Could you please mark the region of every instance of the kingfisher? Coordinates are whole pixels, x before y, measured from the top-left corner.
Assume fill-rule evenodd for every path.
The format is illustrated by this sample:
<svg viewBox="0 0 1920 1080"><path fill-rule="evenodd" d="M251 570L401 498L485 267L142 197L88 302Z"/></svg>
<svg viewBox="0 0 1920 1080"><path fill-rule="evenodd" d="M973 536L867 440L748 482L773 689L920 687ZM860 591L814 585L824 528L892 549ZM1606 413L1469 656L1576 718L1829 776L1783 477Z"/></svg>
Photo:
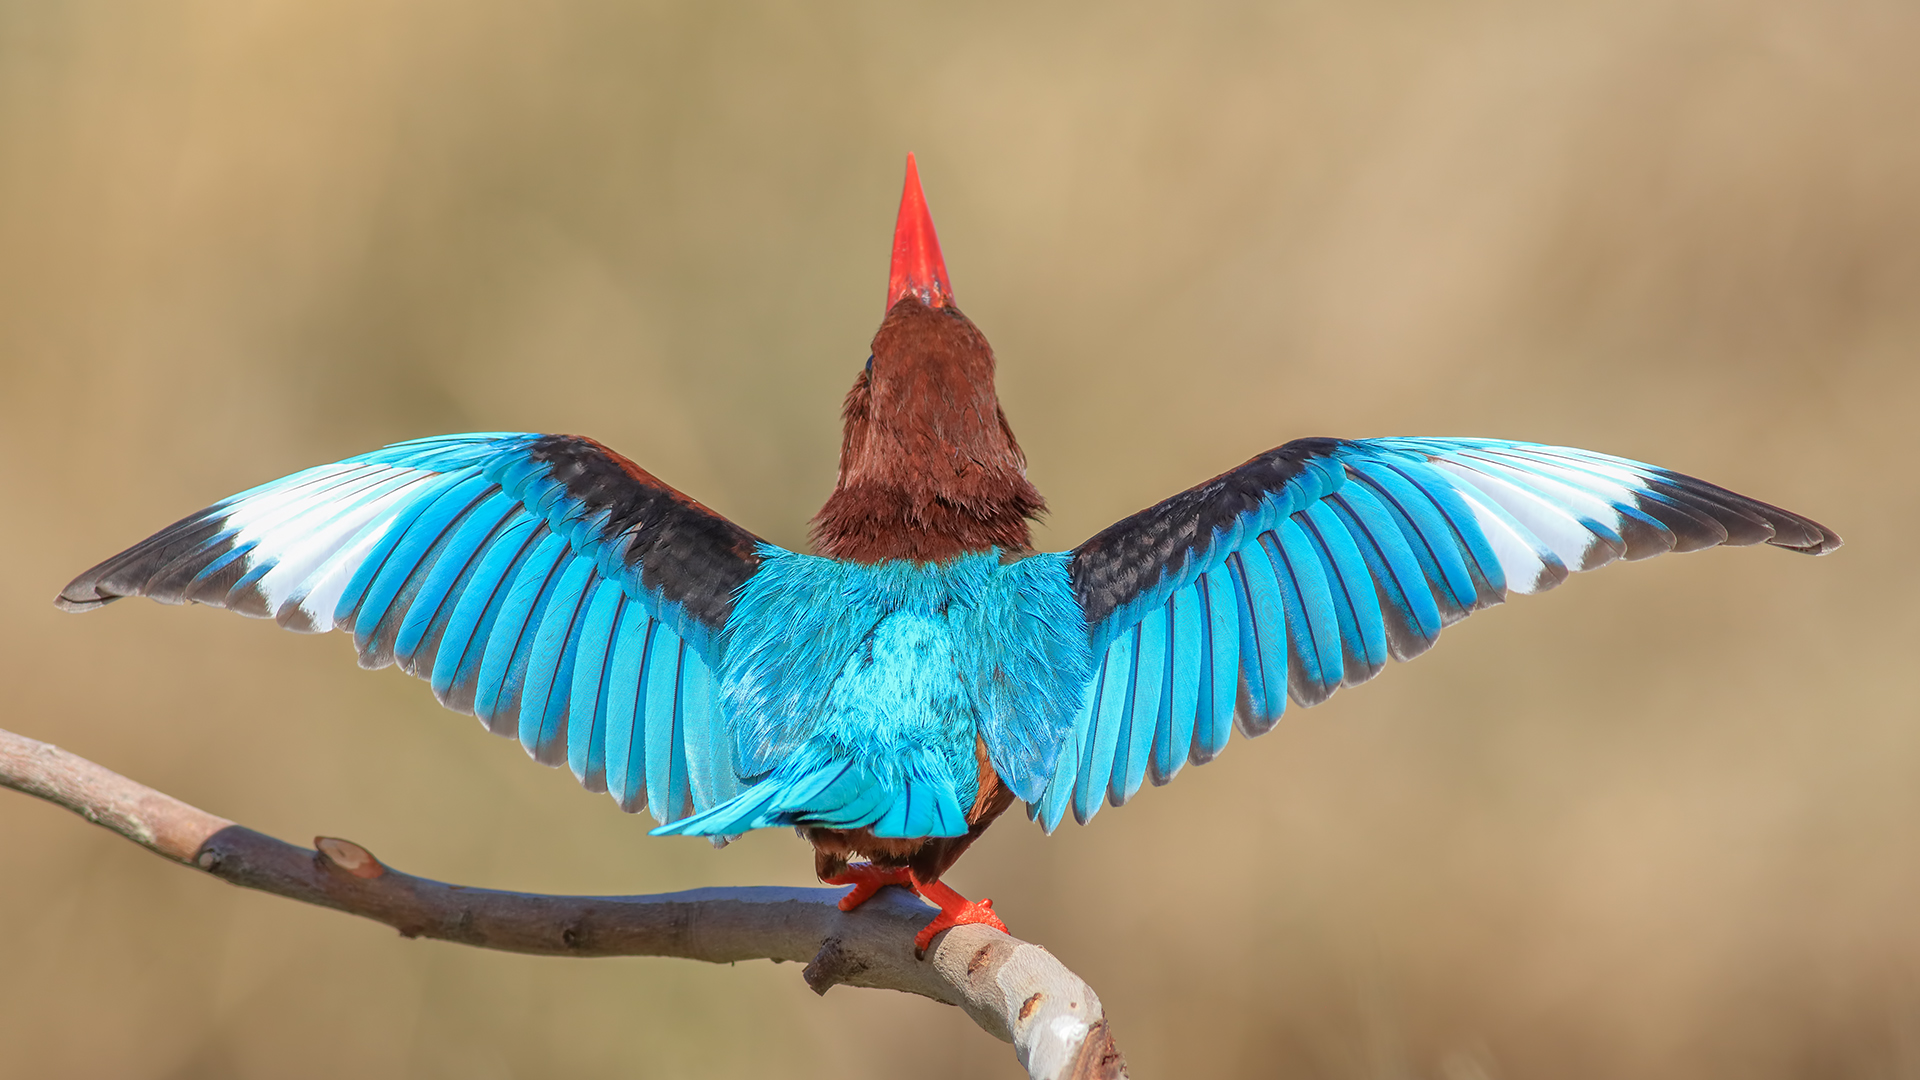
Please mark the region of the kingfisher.
<svg viewBox="0 0 1920 1080"><path fill-rule="evenodd" d="M1291 703L1308 708L1430 649L1445 626L1515 594L1545 592L1577 572L1674 551L1761 543L1818 556L1841 546L1837 534L1810 519L1674 471L1589 450L1488 438L1296 438L1118 522L1069 551L1036 552L1029 526L1045 508L996 393L994 350L957 304L911 154L893 240L886 313L845 402L837 484L811 525L811 554L769 544L601 443L576 435L491 432L419 438L272 481L199 510L78 576L57 596L58 607L81 613L129 596L221 607L299 632L350 632L363 668L393 665L430 682L435 697L633 813L650 809L658 835L703 835L720 844L756 828L791 827L811 843L820 880L853 887L839 903L850 911L888 885L908 888L940 909L914 943L922 955L939 932L966 922L1005 928L986 899L972 903L941 880L959 857L1016 801L1050 834L1069 812L1079 823L1222 753L1236 729L1246 738L1269 732Z"/></svg>

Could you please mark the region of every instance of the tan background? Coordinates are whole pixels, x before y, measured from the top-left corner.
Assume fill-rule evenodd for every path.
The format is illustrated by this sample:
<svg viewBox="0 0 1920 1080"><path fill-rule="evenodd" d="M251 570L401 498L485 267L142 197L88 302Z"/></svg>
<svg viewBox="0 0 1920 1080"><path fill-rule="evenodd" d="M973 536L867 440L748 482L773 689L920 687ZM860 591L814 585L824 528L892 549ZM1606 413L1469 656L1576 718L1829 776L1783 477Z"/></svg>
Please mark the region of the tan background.
<svg viewBox="0 0 1920 1080"><path fill-rule="evenodd" d="M449 713L404 675L359 673L343 640L301 638L215 612L132 603L80 620L48 603L71 574L196 507L259 481L405 437L478 428L590 432L776 542L795 544L831 485L839 403L878 321L903 151L918 151L960 300L998 346L1004 399L1054 511L1042 543L1067 547L1115 518L1297 434L1493 434L1585 445L1671 465L1822 518L1851 541L1835 558L1725 551L1612 569L1454 628L1435 654L1053 839L1009 818L952 876L1098 986L1138 1075L1432 1079L1920 1077L1920 695L1915 692L1920 364L1920 10L1905 0L994 5L399 2L0 3L0 721L287 839L343 834L411 872L505 888L612 892L810 880L801 842L771 831L718 854L696 840L666 841ZM186 874L47 805L0 794L0 1073L10 1077L1012 1077L1012 1057L950 1008L868 990L813 998L791 966L529 959L401 940L386 929Z"/></svg>

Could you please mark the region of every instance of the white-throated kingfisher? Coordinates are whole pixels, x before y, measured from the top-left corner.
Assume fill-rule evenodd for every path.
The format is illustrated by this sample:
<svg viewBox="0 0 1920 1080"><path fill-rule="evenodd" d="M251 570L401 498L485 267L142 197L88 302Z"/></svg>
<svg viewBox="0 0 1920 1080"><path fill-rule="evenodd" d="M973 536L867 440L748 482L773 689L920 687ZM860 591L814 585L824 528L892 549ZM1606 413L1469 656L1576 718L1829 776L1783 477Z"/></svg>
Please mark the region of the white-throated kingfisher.
<svg viewBox="0 0 1920 1080"><path fill-rule="evenodd" d="M812 843L820 878L853 886L846 909L892 883L914 890L941 909L916 946L956 923L1000 921L940 882L955 860L1016 799L1051 832L1070 810L1078 822L1223 751L1234 728L1251 737L1271 729L1290 701L1308 707L1427 650L1451 621L1617 560L1759 542L1817 555L1836 549L1841 539L1814 521L1673 471L1585 450L1482 438L1295 439L1115 524L1068 552L1034 552L1028 523L1044 508L995 392L993 350L957 305L910 156L883 321L847 401L837 486L813 523L813 555L769 545L591 438L487 432L416 439L268 483L202 509L77 577L57 603L84 612L129 595L220 606L301 632L348 631L366 668L396 664L431 683L435 697L634 812L648 807L665 833L731 837L759 827L794 827Z"/></svg>

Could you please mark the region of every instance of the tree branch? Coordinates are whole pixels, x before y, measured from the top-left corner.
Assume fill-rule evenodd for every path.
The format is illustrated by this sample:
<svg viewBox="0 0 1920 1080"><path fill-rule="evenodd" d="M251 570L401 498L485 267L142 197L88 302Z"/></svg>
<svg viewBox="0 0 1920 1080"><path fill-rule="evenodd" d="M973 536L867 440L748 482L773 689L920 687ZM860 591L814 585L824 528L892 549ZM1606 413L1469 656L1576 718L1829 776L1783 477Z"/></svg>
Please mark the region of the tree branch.
<svg viewBox="0 0 1920 1080"><path fill-rule="evenodd" d="M538 895L446 884L392 870L352 841L318 837L314 849L297 847L207 813L61 749L0 729L0 784L62 806L160 855L232 883L383 922L403 934L514 952L572 957L667 956L721 963L752 959L805 962L804 978L817 994L840 984L906 991L960 1007L986 1032L1011 1043L1034 1080L1125 1077L1126 1070L1094 991L1044 949L981 925L960 926L937 937L924 962L913 957L913 938L933 912L902 889L887 889L851 914L838 911L839 888L711 888L648 896L600 897Z"/></svg>

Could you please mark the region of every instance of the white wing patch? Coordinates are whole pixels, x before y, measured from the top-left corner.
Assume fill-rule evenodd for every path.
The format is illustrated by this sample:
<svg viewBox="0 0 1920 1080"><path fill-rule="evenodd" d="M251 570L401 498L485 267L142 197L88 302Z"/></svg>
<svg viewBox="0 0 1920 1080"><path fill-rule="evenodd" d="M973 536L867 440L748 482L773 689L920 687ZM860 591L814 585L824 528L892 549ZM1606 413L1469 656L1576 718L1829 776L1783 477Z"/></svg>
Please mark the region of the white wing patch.
<svg viewBox="0 0 1920 1080"><path fill-rule="evenodd" d="M274 617L283 626L301 632L322 632L333 629L333 609L361 561L359 557L380 540L391 523L390 512L408 497L413 487L439 474L395 465L330 465L303 473L300 483L238 500L225 516L226 526L235 529L234 548L243 550L244 580L262 566L268 568L253 584L263 597L265 610L245 613Z"/></svg>

